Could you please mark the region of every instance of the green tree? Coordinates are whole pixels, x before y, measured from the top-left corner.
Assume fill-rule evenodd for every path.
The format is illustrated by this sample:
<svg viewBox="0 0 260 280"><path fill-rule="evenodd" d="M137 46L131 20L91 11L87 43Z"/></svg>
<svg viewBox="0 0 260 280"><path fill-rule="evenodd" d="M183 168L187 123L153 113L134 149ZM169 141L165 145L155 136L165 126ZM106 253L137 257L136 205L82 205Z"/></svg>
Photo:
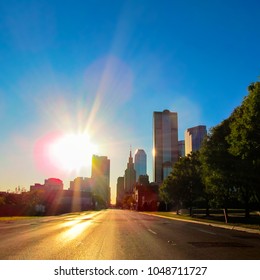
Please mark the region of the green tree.
<svg viewBox="0 0 260 280"><path fill-rule="evenodd" d="M201 176L200 164L199 157L199 153L197 152L189 155L180 159L174 166L173 170L169 177L165 179L162 185L159 190L160 196L163 201L167 204L174 203L177 208L177 214L180 205L184 205L186 207L190 207L190 214L192 214L192 208L195 202L203 197L203 186Z"/></svg>
<svg viewBox="0 0 260 280"><path fill-rule="evenodd" d="M237 195L236 180L237 161L236 157L229 153L229 145L227 142L226 138L230 133L230 119L226 119L220 124L212 128L208 136L204 142L200 151L200 158L202 165L202 173L203 181L206 187L206 191L207 195L211 198L211 202L212 206L224 208L226 214L231 202L235 199Z"/></svg>
<svg viewBox="0 0 260 280"><path fill-rule="evenodd" d="M0 206L7 204L6 203L6 201L5 196L0 196Z"/></svg>
<svg viewBox="0 0 260 280"><path fill-rule="evenodd" d="M174 195L173 180L172 175L170 175L164 180L162 184L159 188L159 196L161 200L165 203L166 207L166 211L168 211L168 207L170 203L173 203L174 199Z"/></svg>
<svg viewBox="0 0 260 280"><path fill-rule="evenodd" d="M230 152L234 155L241 157L243 159L250 159L255 163L259 163L260 157L260 82L256 82L251 84L248 88L248 95L244 99L241 105L235 109L231 116L230 133L227 139L230 145Z"/></svg>
<svg viewBox="0 0 260 280"><path fill-rule="evenodd" d="M36 205L43 205L45 204L44 197L44 191L40 190L34 190L36 191L24 192L17 194L19 196L20 200L19 205L23 208L27 210L23 210L28 214L33 215L38 214L36 209Z"/></svg>
<svg viewBox="0 0 260 280"><path fill-rule="evenodd" d="M248 88L248 94L244 99L241 105L234 110L230 118L230 133L227 138L227 140L230 146L229 149L230 153L238 158L240 162L240 171L237 178L240 186L241 194L245 204L246 213L246 217L249 218L249 202L254 198L259 204L260 198L260 172L259 174L260 166L260 82L254 82Z"/></svg>
<svg viewBox="0 0 260 280"><path fill-rule="evenodd" d="M190 208L190 215L192 215L192 208L197 201L203 199L203 193L204 187L202 182L201 173L201 166L199 158L199 152L194 152L182 158L174 165L173 175L175 179L175 185L176 185L181 202L185 204L185 206Z"/></svg>
<svg viewBox="0 0 260 280"><path fill-rule="evenodd" d="M126 209L132 209L136 203L136 202L133 197L132 194L126 194L123 199L123 208Z"/></svg>

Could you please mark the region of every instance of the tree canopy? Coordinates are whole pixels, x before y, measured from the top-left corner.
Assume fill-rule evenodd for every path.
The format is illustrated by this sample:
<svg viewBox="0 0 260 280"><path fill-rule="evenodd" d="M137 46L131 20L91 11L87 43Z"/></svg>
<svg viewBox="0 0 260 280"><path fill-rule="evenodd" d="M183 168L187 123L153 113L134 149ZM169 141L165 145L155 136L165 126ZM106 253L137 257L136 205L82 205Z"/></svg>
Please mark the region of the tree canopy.
<svg viewBox="0 0 260 280"><path fill-rule="evenodd" d="M230 152L234 155L241 157L243 159L250 159L254 161L259 161L260 157L260 82L256 82L251 84L248 88L248 95L244 99L241 105L234 110L230 117L231 121L230 126L231 131L227 139L230 146Z"/></svg>
<svg viewBox="0 0 260 280"><path fill-rule="evenodd" d="M184 205L187 207L192 207L194 201L198 199L199 196L201 196L203 187L201 178L200 173L200 164L198 156L198 153L192 153L186 157L180 158L178 162L174 166L174 168L172 172L164 182L159 190L161 199L166 203L173 203L176 207L178 212L179 207Z"/></svg>

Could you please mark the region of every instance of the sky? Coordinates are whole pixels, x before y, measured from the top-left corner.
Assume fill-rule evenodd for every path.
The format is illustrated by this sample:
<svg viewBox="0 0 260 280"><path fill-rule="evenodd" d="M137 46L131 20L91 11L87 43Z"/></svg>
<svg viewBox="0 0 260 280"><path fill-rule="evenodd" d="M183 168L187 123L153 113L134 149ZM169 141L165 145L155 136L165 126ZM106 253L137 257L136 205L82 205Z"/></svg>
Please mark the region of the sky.
<svg viewBox="0 0 260 280"><path fill-rule="evenodd" d="M27 188L36 183L43 183L46 178L55 177L63 180L65 189L69 187L69 181L78 176L91 177L91 166L90 161L92 153L110 158L112 201L114 201L117 177L124 175L131 146L133 151L139 148L146 150L148 175L153 181L152 164L152 120L153 112L167 109L178 113L179 140L183 140L185 129L199 125L206 125L208 130L229 116L235 107L240 105L247 92L248 85L258 80L260 75L260 2L256 0L183 0L128 0L56 0L48 1L0 0L0 159L0 191L14 190L18 186Z"/></svg>

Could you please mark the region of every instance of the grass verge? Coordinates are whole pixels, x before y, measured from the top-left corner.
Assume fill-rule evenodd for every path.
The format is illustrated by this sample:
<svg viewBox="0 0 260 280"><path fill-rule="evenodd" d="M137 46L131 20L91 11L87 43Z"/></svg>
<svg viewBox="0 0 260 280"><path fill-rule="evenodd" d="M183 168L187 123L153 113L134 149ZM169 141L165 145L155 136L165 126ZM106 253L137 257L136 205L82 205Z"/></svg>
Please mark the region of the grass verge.
<svg viewBox="0 0 260 280"><path fill-rule="evenodd" d="M10 217L0 217L0 222L8 222L20 220L32 219L39 218L39 216L14 216Z"/></svg>
<svg viewBox="0 0 260 280"><path fill-rule="evenodd" d="M244 217L238 216L233 215L229 217L229 222L227 223L224 222L224 216L219 215L215 215L207 216L203 215L199 216L179 215L173 212L144 212L148 214L153 214L161 216L166 217L183 220L196 221L205 223L210 224L227 225L237 227L242 227L250 229L260 230L260 219L259 215L251 215L250 219L247 222Z"/></svg>

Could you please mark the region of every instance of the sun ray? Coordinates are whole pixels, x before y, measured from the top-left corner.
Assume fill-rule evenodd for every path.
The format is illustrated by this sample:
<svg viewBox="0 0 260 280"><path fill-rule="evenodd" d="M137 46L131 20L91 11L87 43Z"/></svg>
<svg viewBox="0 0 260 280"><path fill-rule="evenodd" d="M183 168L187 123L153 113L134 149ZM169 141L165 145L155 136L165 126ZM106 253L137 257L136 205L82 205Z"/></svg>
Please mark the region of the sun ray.
<svg viewBox="0 0 260 280"><path fill-rule="evenodd" d="M81 134L67 134L59 138L55 141L49 146L49 154L50 156L57 166L64 170L71 171L75 170L77 171L83 167L90 165L92 155L97 152L97 145L92 144L89 137L86 133Z"/></svg>

